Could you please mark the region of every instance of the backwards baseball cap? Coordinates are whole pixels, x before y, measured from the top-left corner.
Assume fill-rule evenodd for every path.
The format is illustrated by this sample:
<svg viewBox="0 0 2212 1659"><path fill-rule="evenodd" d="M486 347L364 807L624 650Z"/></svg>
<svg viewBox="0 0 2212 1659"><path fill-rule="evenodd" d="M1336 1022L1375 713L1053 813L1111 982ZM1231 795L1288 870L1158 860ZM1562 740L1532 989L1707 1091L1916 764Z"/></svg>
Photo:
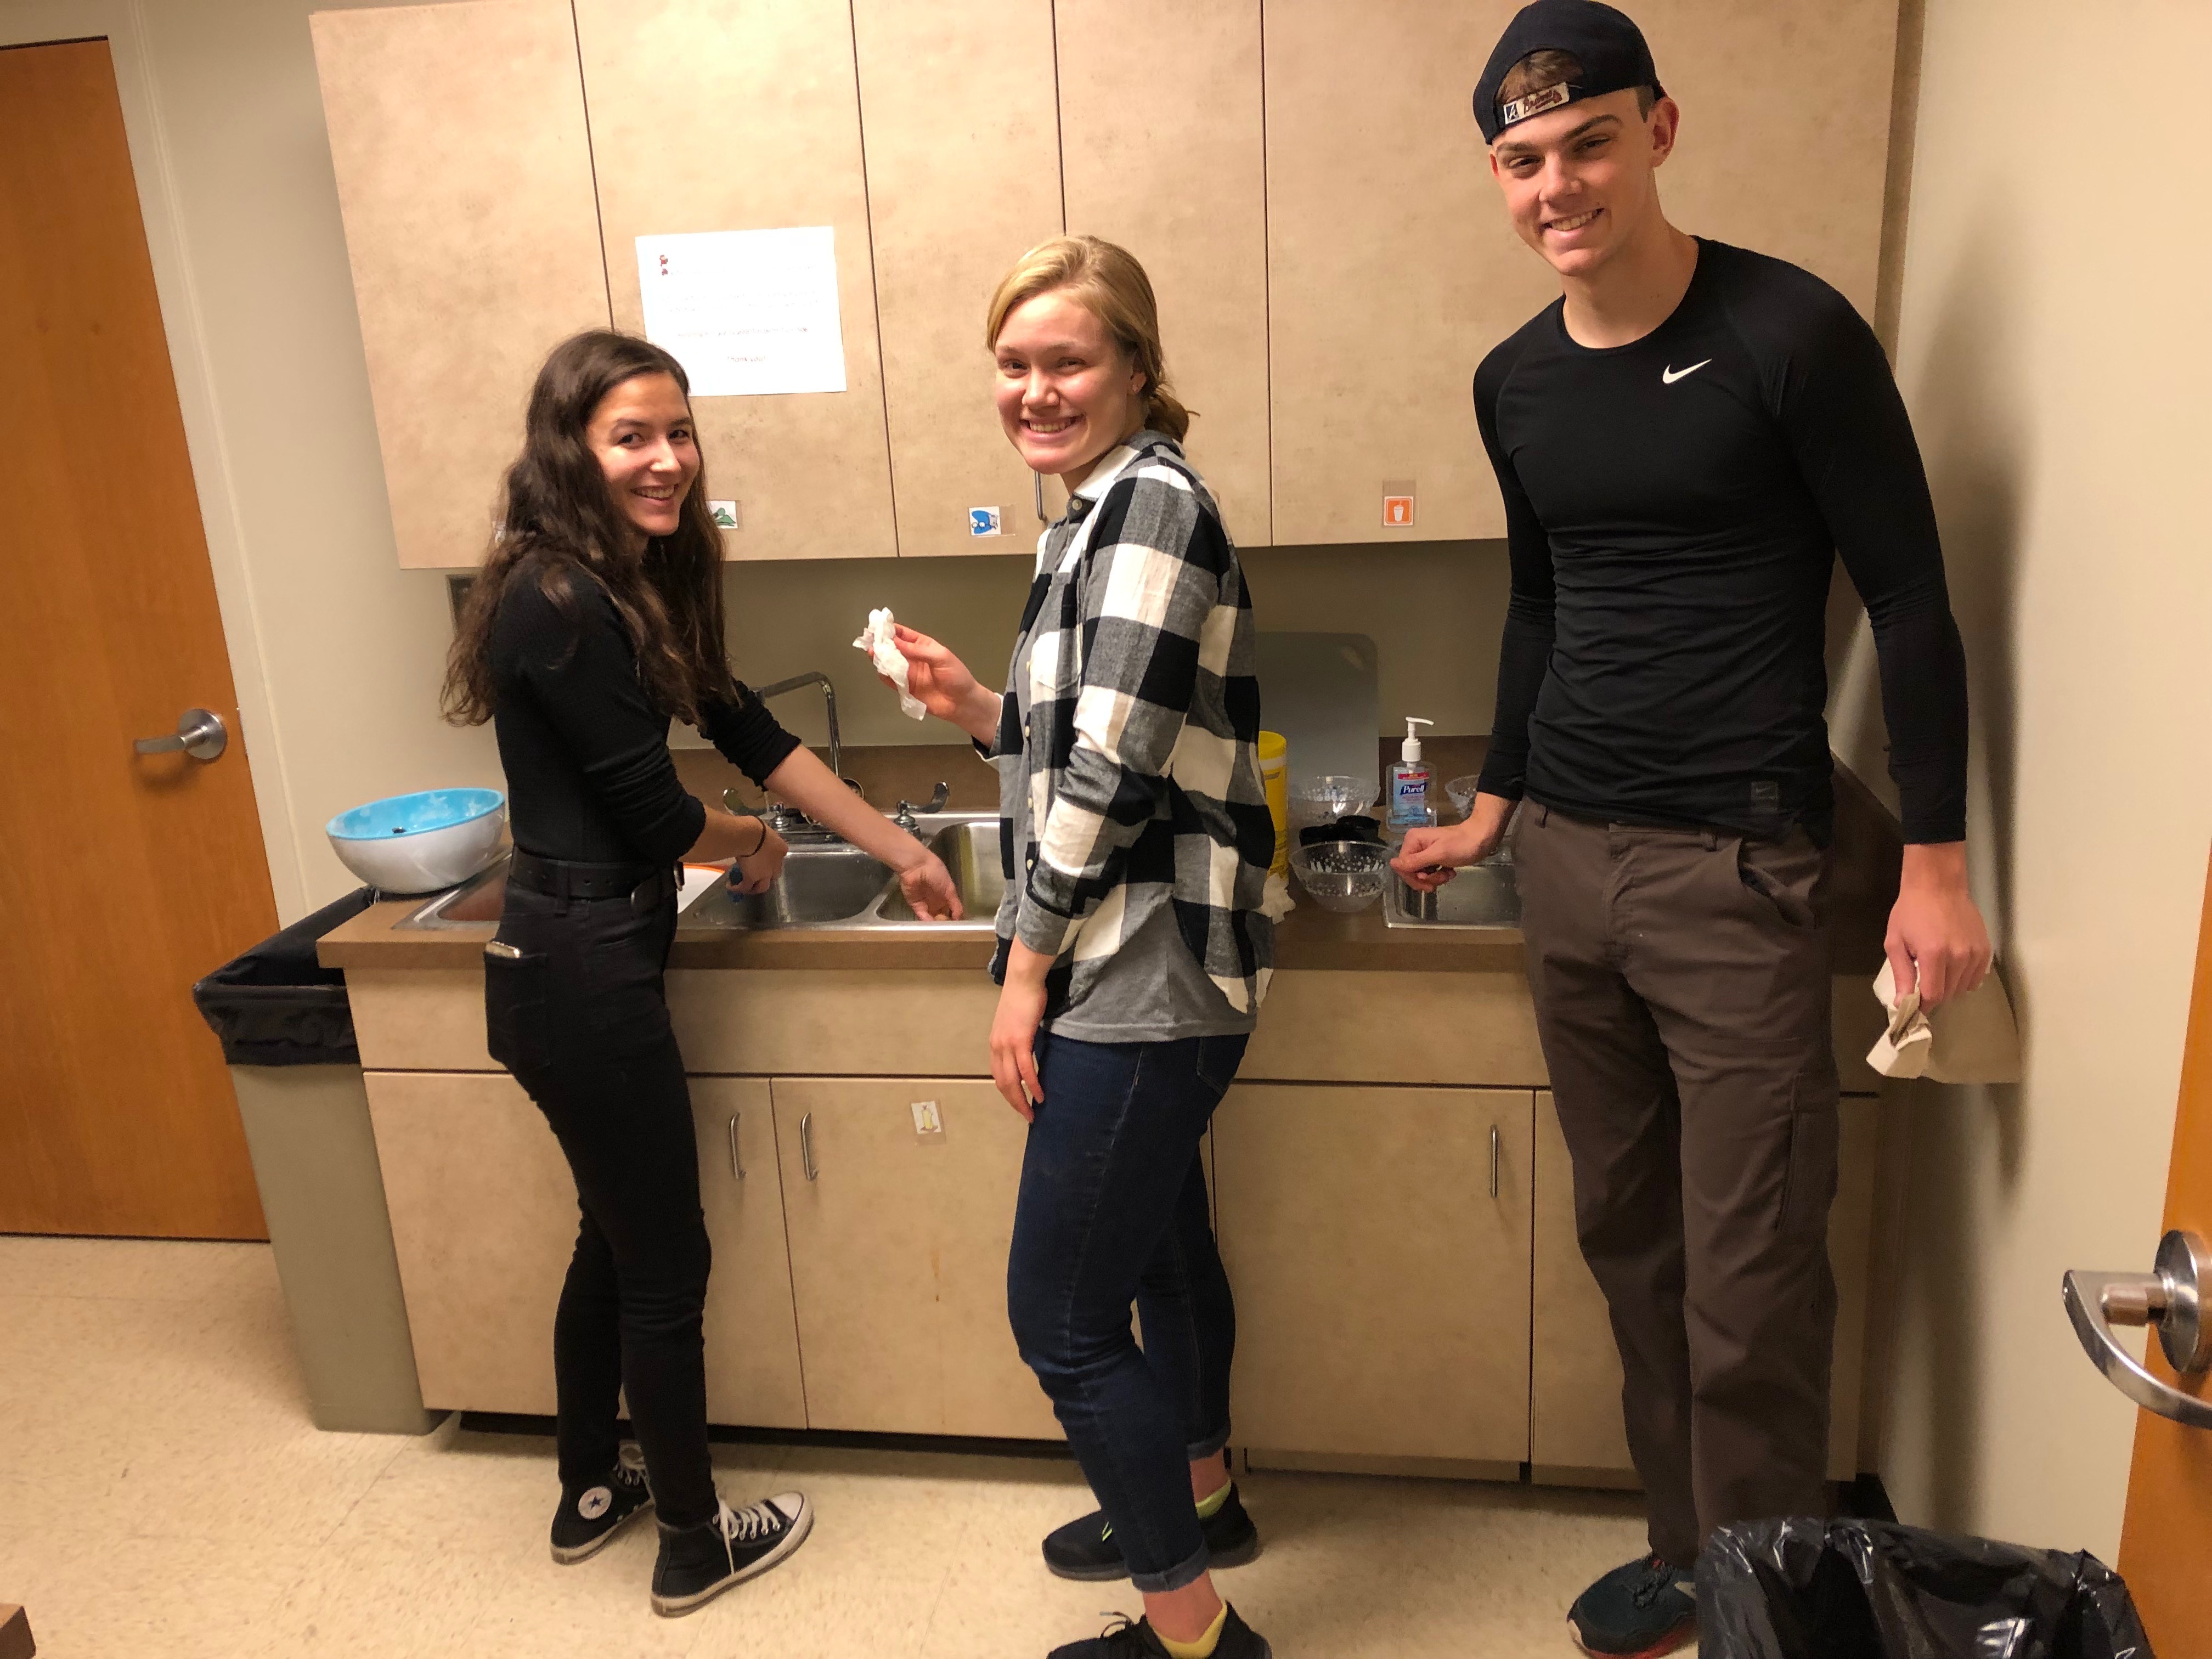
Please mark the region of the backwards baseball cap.
<svg viewBox="0 0 2212 1659"><path fill-rule="evenodd" d="M1534 0L1514 15L1494 47L1474 94L1474 111L1486 143L1494 143L1504 129L1528 118L1569 103L1646 85L1661 93L1650 51L1638 27L1621 11L1595 0ZM1512 68L1528 55L1546 50L1570 53L1580 64L1580 74L1573 83L1553 86L1501 104L1499 88Z"/></svg>

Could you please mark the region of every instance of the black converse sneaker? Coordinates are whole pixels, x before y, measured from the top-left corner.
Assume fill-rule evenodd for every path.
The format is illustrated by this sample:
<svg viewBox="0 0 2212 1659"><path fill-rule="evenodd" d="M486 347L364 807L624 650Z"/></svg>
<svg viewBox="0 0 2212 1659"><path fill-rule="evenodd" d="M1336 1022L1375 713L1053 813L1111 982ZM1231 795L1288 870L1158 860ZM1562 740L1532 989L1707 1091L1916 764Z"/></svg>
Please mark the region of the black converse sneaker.
<svg viewBox="0 0 2212 1659"><path fill-rule="evenodd" d="M625 1444L615 1468L600 1481L578 1490L564 1486L550 1532L551 1554L556 1564L569 1565L582 1561L605 1547L629 1520L652 1508L653 1501L636 1447Z"/></svg>
<svg viewBox="0 0 2212 1659"><path fill-rule="evenodd" d="M1147 1620L1129 1621L1125 1615L1115 1615L1115 1622L1108 1626L1099 1637L1054 1649L1048 1659L1168 1659L1167 1650ZM1245 1624L1231 1606L1212 1659L1273 1659L1270 1644Z"/></svg>
<svg viewBox="0 0 2212 1659"><path fill-rule="evenodd" d="M1043 1541L1042 1553L1049 1571L1065 1578L1085 1581L1107 1581L1127 1577L1129 1571L1103 1512L1095 1511L1052 1531ZM1213 1515L1200 1519L1200 1528L1208 1550L1210 1568L1239 1566L1254 1559L1260 1552L1260 1538L1232 1481L1226 1499Z"/></svg>
<svg viewBox="0 0 2212 1659"><path fill-rule="evenodd" d="M814 1518L811 1504L802 1494L792 1491L734 1510L726 1503L718 1503L718 1515L709 1522L689 1528L674 1528L659 1522L659 1553L652 1583L651 1602L656 1613L672 1617L695 1610L726 1589L770 1569L793 1553L808 1535Z"/></svg>

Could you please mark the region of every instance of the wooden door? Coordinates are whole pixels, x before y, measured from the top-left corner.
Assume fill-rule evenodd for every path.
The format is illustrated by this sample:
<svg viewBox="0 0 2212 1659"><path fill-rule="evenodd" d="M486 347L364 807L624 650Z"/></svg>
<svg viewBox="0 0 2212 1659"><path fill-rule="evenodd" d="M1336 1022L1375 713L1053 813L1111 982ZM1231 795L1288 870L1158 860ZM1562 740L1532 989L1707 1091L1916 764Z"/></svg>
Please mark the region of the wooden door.
<svg viewBox="0 0 2212 1659"><path fill-rule="evenodd" d="M1244 1084L1233 1088L1214 1116L1216 1204L1221 1247L1238 1304L1238 1341L1233 1382L1238 1443L1264 1451L1517 1465L1528 1459L1533 1096L1528 1091Z"/></svg>
<svg viewBox="0 0 2212 1659"><path fill-rule="evenodd" d="M1056 11L1061 140L1068 229L1121 243L1143 264L1156 291L1170 382L1196 414L1185 447L1214 491L1233 540L1249 547L1271 543L1267 338L1267 205L1260 0L1223 0L1197 7L1182 0L1059 0Z"/></svg>
<svg viewBox="0 0 2212 1659"><path fill-rule="evenodd" d="M0 51L0 362L9 367L0 407L0 483L9 600L0 611L0 730L9 775L0 801L0 1231L249 1238L266 1237L235 1103L219 1049L189 1001L191 983L274 929L276 913L245 747L109 50L94 40ZM183 710L214 711L229 733L219 759L134 753L132 739L173 732Z"/></svg>
<svg viewBox="0 0 2212 1659"><path fill-rule="evenodd" d="M2148 1412L2139 1413L2118 1564L2137 1601L2149 1637L2161 1659L2212 1659L2212 1622L2206 1619L2205 1601L2212 1560L2212 1430L2188 1427ZM2212 884L2209 884L2203 913L2163 1225L2212 1238ZM2147 1364L2157 1376L2203 1399L2212 1400L2212 1372L2179 1379L2155 1340L2148 1345Z"/></svg>
<svg viewBox="0 0 2212 1659"><path fill-rule="evenodd" d="M1026 1127L988 1083L935 1079L775 1079L773 1089L810 1428L1027 1438L1060 1437L1047 1399L1015 1349L1006 1307L1006 1270ZM915 1104L935 1102L943 1133L917 1133Z"/></svg>
<svg viewBox="0 0 2212 1659"><path fill-rule="evenodd" d="M1622 1373L1602 1294L1583 1258L1576 1234L1569 1154L1550 1093L1540 1091L1536 1097L1534 1288L1530 1460L1537 1484L1632 1486L1636 1482L1621 1413ZM1828 1248L1838 1291L1832 1378L1828 1474L1830 1479L1847 1481L1858 1473L1857 1441L1862 1405L1879 1121L1877 1099L1860 1094L1841 1099L1838 1193L1829 1217Z"/></svg>
<svg viewBox="0 0 2212 1659"><path fill-rule="evenodd" d="M399 561L404 567L466 567L478 562L489 539L500 477L520 449L526 397L545 354L566 336L611 319L573 23L568 0L468 0L465 3L318 12L310 21Z"/></svg>
<svg viewBox="0 0 2212 1659"><path fill-rule="evenodd" d="M807 1426L770 1090L766 1079L694 1076L689 1081L697 1132L702 1201L714 1253L705 1316L708 1418L714 1423L798 1429Z"/></svg>
<svg viewBox="0 0 2212 1659"><path fill-rule="evenodd" d="M696 398L693 405L712 498L736 501L738 526L724 533L725 555L732 558L885 557L896 552L851 21L848 0L577 0L575 17L598 187L605 275L617 327L641 333L645 327L635 240L641 235L822 227L833 230L846 383L845 392Z"/></svg>
<svg viewBox="0 0 2212 1659"><path fill-rule="evenodd" d="M994 364L983 338L987 305L998 283L1022 252L1063 228L1060 159L1054 78L1053 0L968 0L959 6L917 6L909 0L855 0L853 15L900 555L1027 554L1037 534L1034 477L1005 436L993 403ZM979 507L998 510L999 535L971 534L971 511Z"/></svg>

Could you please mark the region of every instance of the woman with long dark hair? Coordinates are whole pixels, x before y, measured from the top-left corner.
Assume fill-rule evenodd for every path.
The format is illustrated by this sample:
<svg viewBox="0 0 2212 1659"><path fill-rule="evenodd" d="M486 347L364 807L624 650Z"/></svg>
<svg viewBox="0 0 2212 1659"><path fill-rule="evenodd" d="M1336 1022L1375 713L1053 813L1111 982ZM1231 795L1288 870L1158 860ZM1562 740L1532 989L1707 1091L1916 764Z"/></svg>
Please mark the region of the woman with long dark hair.
<svg viewBox="0 0 2212 1659"><path fill-rule="evenodd" d="M595 330L555 348L530 393L524 451L506 473L500 528L465 604L449 662L444 708L456 723L493 721L509 789L514 848L499 933L485 955L489 1052L526 1087L557 1136L577 1183L581 1223L554 1326L560 1498L550 1534L557 1562L585 1559L635 1516L657 1506L660 1545L650 1596L656 1613L680 1614L787 1557L807 1536L813 1512L803 1495L788 1492L733 1510L717 1496L708 1455L702 1325L709 1265L688 1085L664 995L663 970L675 928L678 860L736 860L731 879L749 892L772 882L787 848L765 822L707 806L682 788L665 743L672 718L694 725L747 775L893 867L918 915L958 916L958 901L945 866L915 839L868 807L771 718L726 662L720 540L710 516L684 370L670 354L641 339ZM625 1462L617 1437L617 1395L625 1395L644 1468Z"/></svg>

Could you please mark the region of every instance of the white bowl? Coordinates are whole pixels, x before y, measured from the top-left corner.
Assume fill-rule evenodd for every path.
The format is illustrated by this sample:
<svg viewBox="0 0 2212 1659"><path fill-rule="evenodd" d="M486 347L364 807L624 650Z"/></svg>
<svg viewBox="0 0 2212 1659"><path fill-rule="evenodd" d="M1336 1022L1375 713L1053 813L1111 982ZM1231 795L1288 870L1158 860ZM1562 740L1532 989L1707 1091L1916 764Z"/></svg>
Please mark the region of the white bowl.
<svg viewBox="0 0 2212 1659"><path fill-rule="evenodd" d="M425 894L453 886L481 871L499 852L505 820L505 800L499 790L473 787L425 791L374 801L336 815L325 826L333 851L350 872L372 888L391 894Z"/></svg>

